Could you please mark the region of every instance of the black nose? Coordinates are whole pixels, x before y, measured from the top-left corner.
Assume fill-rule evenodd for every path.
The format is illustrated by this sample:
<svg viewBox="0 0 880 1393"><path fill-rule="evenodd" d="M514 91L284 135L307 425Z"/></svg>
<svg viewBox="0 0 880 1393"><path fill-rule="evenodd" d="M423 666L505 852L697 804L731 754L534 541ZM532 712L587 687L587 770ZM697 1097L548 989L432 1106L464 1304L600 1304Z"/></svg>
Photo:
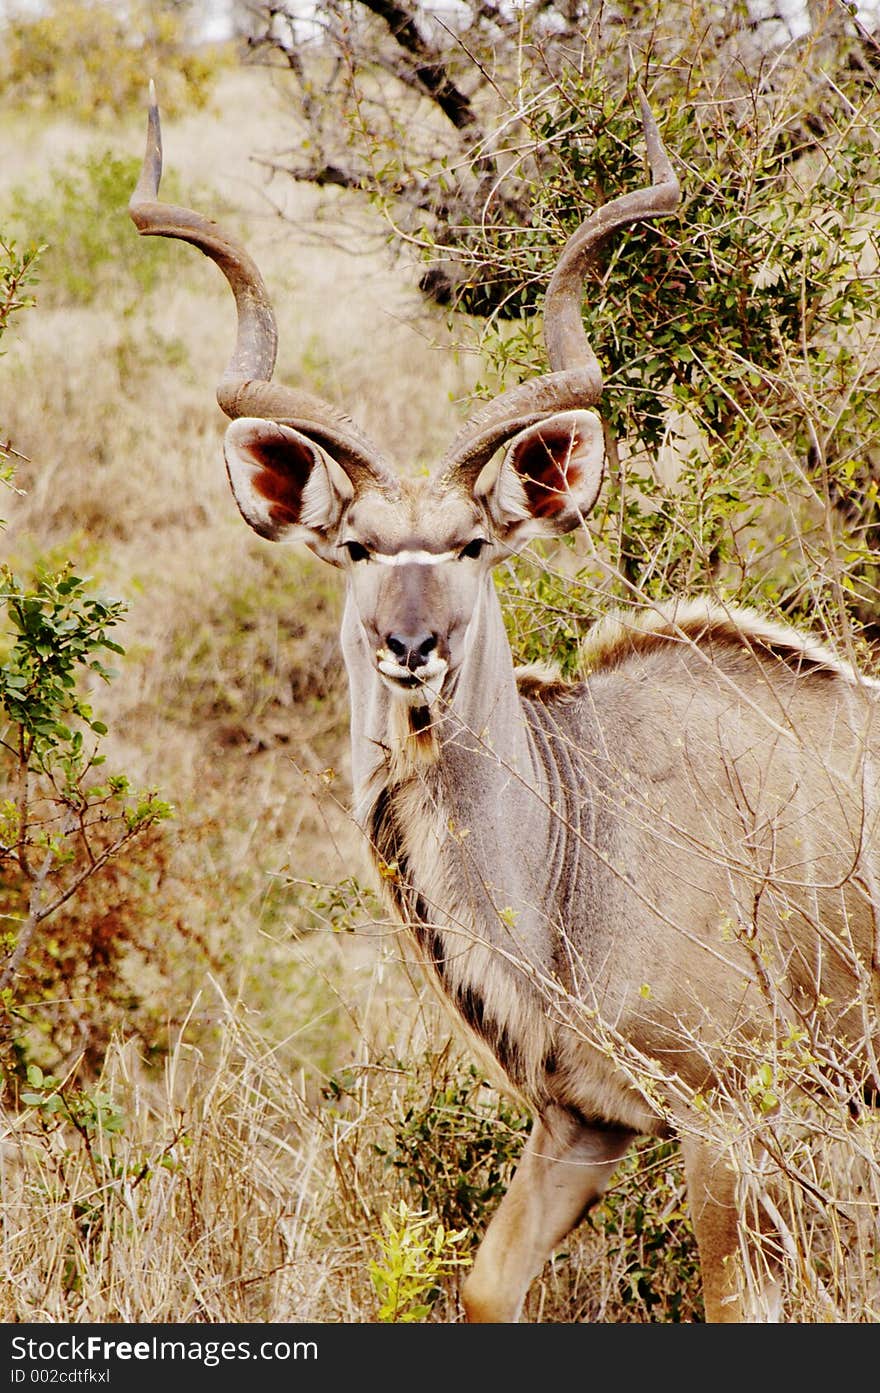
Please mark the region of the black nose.
<svg viewBox="0 0 880 1393"><path fill-rule="evenodd" d="M437 637L433 632L419 635L389 634L386 639L386 647L398 663L413 672L427 663L437 644Z"/></svg>

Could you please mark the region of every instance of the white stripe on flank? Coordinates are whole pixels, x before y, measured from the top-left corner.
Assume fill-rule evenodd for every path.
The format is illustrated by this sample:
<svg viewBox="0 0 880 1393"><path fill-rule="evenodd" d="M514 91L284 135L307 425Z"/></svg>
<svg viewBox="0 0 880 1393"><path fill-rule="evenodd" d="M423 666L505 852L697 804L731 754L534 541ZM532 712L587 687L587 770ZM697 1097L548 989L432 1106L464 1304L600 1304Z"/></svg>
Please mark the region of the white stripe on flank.
<svg viewBox="0 0 880 1393"><path fill-rule="evenodd" d="M430 565L439 565L455 558L457 554L454 550L441 553L432 553L422 550L403 550L393 554L387 554L375 552L370 554L370 559L381 564L389 566L400 566L409 564Z"/></svg>

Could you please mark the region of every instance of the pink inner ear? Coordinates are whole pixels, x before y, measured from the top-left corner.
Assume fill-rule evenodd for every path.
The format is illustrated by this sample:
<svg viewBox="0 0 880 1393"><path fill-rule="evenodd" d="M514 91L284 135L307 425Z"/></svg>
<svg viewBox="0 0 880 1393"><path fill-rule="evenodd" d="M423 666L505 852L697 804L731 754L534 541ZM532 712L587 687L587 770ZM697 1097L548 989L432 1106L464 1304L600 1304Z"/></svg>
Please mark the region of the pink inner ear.
<svg viewBox="0 0 880 1393"><path fill-rule="evenodd" d="M248 453L255 467L251 480L251 488L270 504L269 516L272 527L279 530L298 524L300 520L303 491L315 462L314 454L306 445L290 437L257 439L248 445Z"/></svg>
<svg viewBox="0 0 880 1393"><path fill-rule="evenodd" d="M583 444L583 440L569 429L556 433L549 431L532 437L521 446L515 457L514 464L526 493L530 512L535 517L552 517L570 506L567 490L575 492L584 472L576 462L577 453Z"/></svg>

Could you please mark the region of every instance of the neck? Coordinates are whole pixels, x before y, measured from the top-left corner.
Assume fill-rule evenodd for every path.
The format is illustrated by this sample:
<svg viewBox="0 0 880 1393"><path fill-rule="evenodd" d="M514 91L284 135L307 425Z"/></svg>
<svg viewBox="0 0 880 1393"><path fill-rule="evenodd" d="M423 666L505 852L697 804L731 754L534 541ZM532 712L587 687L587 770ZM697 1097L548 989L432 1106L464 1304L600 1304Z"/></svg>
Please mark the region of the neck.
<svg viewBox="0 0 880 1393"><path fill-rule="evenodd" d="M409 706L387 686L376 670L372 652L349 597L342 624L342 642L350 690L353 803L355 818L362 826L381 786L401 783L438 766L450 768L480 761L479 784L490 797L500 778L507 784L512 776L531 782L537 767L517 690L511 653L496 592L489 576L469 624L464 662L430 708Z"/></svg>
<svg viewBox="0 0 880 1393"><path fill-rule="evenodd" d="M343 641L351 687L351 722L355 812L380 872L382 894L407 927L432 980L470 1029L482 1059L499 1061L505 1078L537 1107L546 1092L545 1061L553 1055L545 1003L532 981L553 969L545 948L555 889L547 870L559 859L556 843L563 823L553 815L546 743L527 726L497 596L489 579L470 622L463 666L448 679L430 711L429 745L413 726L412 710L380 681L356 614L348 612L343 627Z"/></svg>

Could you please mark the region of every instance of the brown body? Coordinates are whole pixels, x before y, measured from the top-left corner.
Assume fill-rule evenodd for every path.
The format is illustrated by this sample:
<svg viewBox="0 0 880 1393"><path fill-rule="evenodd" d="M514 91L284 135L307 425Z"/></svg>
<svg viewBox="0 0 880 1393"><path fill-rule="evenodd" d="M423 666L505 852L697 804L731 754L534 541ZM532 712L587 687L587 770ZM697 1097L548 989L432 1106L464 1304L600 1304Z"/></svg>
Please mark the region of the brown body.
<svg viewBox="0 0 880 1393"><path fill-rule="evenodd" d="M463 1294L469 1319L512 1321L544 1260L604 1188L637 1133L681 1136L709 1319L734 1320L775 1314L772 1275L747 1293L739 1274L740 1230L736 1180L726 1148L705 1126L701 1110L709 1094L720 1114L746 1083L761 1046L795 1030L835 1039L876 1078L880 733L877 689L814 640L745 612L684 603L607 618L585 639L583 681L570 687L535 674L515 675L491 568L534 536L552 536L582 525L602 486L605 437L594 411L602 378L580 324L582 275L598 241L620 226L673 209L678 187L643 99L652 186L600 209L566 245L548 290L544 327L552 372L484 406L463 428L434 478L411 484L393 473L358 429L333 407L301 392L272 386L275 324L259 274L242 249L197 214L156 203L160 170L158 116L152 111L147 159L130 209L140 231L188 239L218 262L237 297L239 338L217 396L231 418L224 451L232 489L245 520L266 539L302 541L346 574L347 598L341 638L350 683L354 811L381 869L381 882L433 984L495 1069L534 1112L534 1127L513 1182L485 1236Z"/></svg>

